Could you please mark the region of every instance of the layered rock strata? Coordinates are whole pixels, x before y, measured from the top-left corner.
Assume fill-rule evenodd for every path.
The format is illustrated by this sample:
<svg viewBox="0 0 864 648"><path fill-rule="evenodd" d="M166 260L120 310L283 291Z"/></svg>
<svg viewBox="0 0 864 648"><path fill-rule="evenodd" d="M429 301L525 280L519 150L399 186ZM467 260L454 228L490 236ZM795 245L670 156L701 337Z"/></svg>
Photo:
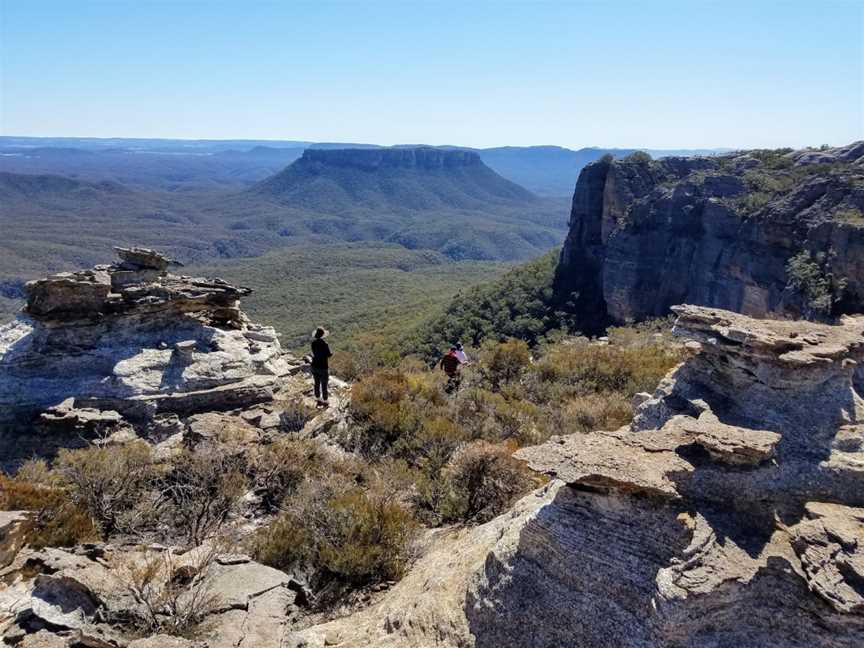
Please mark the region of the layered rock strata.
<svg viewBox="0 0 864 648"><path fill-rule="evenodd" d="M28 284L26 309L15 321L0 328L0 424L82 432L105 432L122 425L150 425L159 417L174 415L185 417L201 412L241 409L271 401L289 376L302 365L283 351L273 329L252 324L240 310L239 299L250 291L216 279L193 278L169 273L170 259L148 249L118 249L119 262L79 272L57 274Z"/></svg>
<svg viewBox="0 0 864 648"><path fill-rule="evenodd" d="M519 564L537 581L551 580L550 586L567 588L571 614L550 621L551 631L573 632L575 646L591 646L611 635L628 646L854 646L864 641L864 428L864 403L855 388L855 373L864 353L864 318L847 318L839 327L788 321L760 321L726 311L688 306L677 308L677 332L691 338L692 357L671 373L652 396L638 406L633 424L621 430L555 438L543 445L518 451L517 456L569 485L555 500L561 511L546 510L545 550L526 543L527 552L490 581L485 596L516 600ZM566 547L580 557L580 570L560 574L531 560L543 550L557 556ZM478 628L507 632L487 614ZM515 615L512 627L528 621Z"/></svg>

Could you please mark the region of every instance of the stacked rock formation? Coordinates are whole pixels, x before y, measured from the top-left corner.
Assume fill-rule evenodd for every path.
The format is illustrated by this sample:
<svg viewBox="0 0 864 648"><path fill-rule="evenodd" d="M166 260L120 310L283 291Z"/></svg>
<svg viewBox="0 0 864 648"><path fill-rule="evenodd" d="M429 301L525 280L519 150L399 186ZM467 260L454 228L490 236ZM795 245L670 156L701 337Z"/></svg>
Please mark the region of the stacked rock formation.
<svg viewBox="0 0 864 648"><path fill-rule="evenodd" d="M27 304L23 314L0 330L0 425L32 427L35 422L50 428L99 433L124 425L140 428L169 415L184 417L198 413L244 408L272 400L287 376L299 369L299 364L282 350L274 329L251 324L239 308L239 298L251 291L230 285L223 281L180 276L167 272L172 261L153 250L117 248L120 262L78 272L58 274L27 284Z"/></svg>
<svg viewBox="0 0 864 648"><path fill-rule="evenodd" d="M308 629L302 636L307 645L408 647L418 645L535 648L619 646L646 648L793 646L848 647L864 645L864 402L855 387L857 370L864 354L864 317L850 318L835 326L786 321L762 321L726 311L689 306L678 308L677 332L688 337L691 356L662 382L655 393L637 397L634 423L619 430L570 435L518 451L517 456L554 479L547 487L521 500L511 512L471 531L440 539L436 550L427 554L381 603L346 620Z"/></svg>

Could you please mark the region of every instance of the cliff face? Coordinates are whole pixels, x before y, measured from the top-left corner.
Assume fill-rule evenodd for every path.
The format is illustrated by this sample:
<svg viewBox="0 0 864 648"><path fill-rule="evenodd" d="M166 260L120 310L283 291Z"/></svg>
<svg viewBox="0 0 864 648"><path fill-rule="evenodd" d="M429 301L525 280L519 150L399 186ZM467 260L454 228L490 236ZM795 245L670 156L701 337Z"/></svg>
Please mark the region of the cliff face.
<svg viewBox="0 0 864 648"><path fill-rule="evenodd" d="M864 301L864 141L841 149L780 153L763 151L708 158L669 158L658 161L636 158L597 161L581 171L573 199L569 233L563 248L556 279L556 294L584 317L585 331L594 331L604 324L666 315L673 304L689 303L713 306L761 317L772 315L827 316L862 311Z"/></svg>
<svg viewBox="0 0 864 648"><path fill-rule="evenodd" d="M305 164L321 164L344 167L352 167L364 169L374 169L385 167L418 168L424 169L468 167L478 167L483 166L480 156L473 151L457 150L447 150L428 147L416 147L418 148L344 149L306 149L300 161Z"/></svg>

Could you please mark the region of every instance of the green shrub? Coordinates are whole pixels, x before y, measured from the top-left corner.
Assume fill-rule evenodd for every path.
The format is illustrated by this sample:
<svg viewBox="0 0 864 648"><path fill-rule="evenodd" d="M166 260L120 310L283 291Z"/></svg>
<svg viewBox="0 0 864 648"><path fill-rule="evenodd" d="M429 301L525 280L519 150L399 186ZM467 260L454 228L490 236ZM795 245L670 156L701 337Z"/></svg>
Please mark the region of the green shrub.
<svg viewBox="0 0 864 648"><path fill-rule="evenodd" d="M570 386L573 394L616 392L631 396L638 392L652 390L663 376L678 362L679 356L667 347L658 345L649 345L638 347L623 347L612 345L585 344L581 345L563 345L552 349L530 368L534 378L532 387L537 393L538 397L543 400L544 387L550 383Z"/></svg>
<svg viewBox="0 0 864 648"><path fill-rule="evenodd" d="M351 409L356 420L363 425L359 451L368 456L379 456L391 450L398 441L412 436L421 429L423 419L443 405L445 399L441 386L441 378L437 374L423 373L413 373L392 369L385 369L367 376L353 387Z"/></svg>
<svg viewBox="0 0 864 648"><path fill-rule="evenodd" d="M598 430L615 430L632 421L632 397L626 394L611 392L603 392L571 397L549 411L547 415L541 422L544 435L582 433Z"/></svg>
<svg viewBox="0 0 864 648"><path fill-rule="evenodd" d="M528 344L522 340L511 338L503 342L488 342L481 351L480 358L480 365L482 374L494 390L499 390L503 385L518 381L526 367L530 364L531 359Z"/></svg>
<svg viewBox="0 0 864 648"><path fill-rule="evenodd" d="M846 285L845 279L835 280L833 276L826 272L808 251L803 251L791 258L786 265L787 281L787 286L798 293L802 297L805 307L805 317L821 317L830 314L834 303L839 300Z"/></svg>
<svg viewBox="0 0 864 648"><path fill-rule="evenodd" d="M768 149L752 150L748 152L749 155L761 161L764 167L771 169L787 169L793 166L794 162L791 158L784 157L794 149L789 148L781 148L779 149Z"/></svg>
<svg viewBox="0 0 864 648"><path fill-rule="evenodd" d="M755 212L761 209L770 203L773 198L772 194L762 191L752 191L747 193L740 199L739 204L740 207L745 213L750 214Z"/></svg>
<svg viewBox="0 0 864 648"><path fill-rule="evenodd" d="M355 587L400 578L409 561L411 544L417 528L414 518L395 498L395 494L382 483L366 488L346 476L339 466L334 466L334 475L314 482L310 481L292 498L285 511L268 527L259 531L251 541L251 550L257 560L280 569L289 570L299 565L312 566L319 574L319 580L332 580Z"/></svg>
<svg viewBox="0 0 864 648"><path fill-rule="evenodd" d="M608 327L607 334L610 344L620 347L634 347L657 346L672 347L673 337L671 332L675 322L675 316L670 316L648 320L639 323L622 326Z"/></svg>
<svg viewBox="0 0 864 648"><path fill-rule="evenodd" d="M487 339L500 340L510 337L524 340L533 346L558 329L572 328L572 317L556 305L553 287L559 252L555 249L533 261L516 268L494 283L479 286L456 296L442 314L420 327L416 333L407 340L405 349L431 362L440 357L450 344L458 340L471 347L478 347Z"/></svg>
<svg viewBox="0 0 864 648"><path fill-rule="evenodd" d="M652 162L652 157L647 152L641 151L635 151L623 158L623 161L632 163L646 164Z"/></svg>

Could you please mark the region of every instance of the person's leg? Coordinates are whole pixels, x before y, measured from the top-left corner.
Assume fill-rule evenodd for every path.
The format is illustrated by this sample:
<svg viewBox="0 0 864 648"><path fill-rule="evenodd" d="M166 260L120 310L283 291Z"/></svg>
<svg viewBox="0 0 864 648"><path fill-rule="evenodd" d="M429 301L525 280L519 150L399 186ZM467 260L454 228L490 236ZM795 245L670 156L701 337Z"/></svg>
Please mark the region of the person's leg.
<svg viewBox="0 0 864 648"><path fill-rule="evenodd" d="M324 370L326 371L322 371L320 379L321 381L321 385L322 397L323 401L327 402L329 396L328 392L329 382L329 371Z"/></svg>
<svg viewBox="0 0 864 648"><path fill-rule="evenodd" d="M316 400L320 400L321 396L321 378L318 369L312 369L312 373L314 381L314 393Z"/></svg>
<svg viewBox="0 0 864 648"><path fill-rule="evenodd" d="M447 375L447 381L445 389L446 394L452 393L454 389L454 384L455 374L449 373Z"/></svg>

